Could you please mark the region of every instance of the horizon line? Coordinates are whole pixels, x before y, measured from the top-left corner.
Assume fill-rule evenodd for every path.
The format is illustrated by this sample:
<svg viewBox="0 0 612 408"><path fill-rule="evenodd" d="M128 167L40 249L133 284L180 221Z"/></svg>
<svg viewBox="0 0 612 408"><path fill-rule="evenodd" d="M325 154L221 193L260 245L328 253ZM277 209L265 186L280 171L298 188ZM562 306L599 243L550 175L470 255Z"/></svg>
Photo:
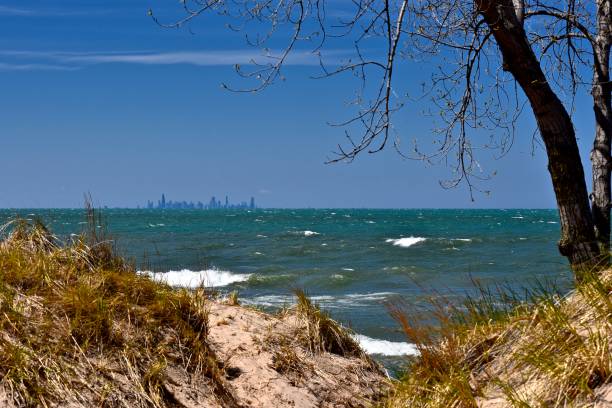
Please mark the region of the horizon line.
<svg viewBox="0 0 612 408"><path fill-rule="evenodd" d="M557 210L557 207L481 207L477 208L467 207L256 207L255 210ZM193 209L163 208L130 207L112 206L102 206L96 206L97 209L104 210L136 210L159 211L199 211L248 210L252 210L249 208L242 209L235 208ZM0 207L0 211L13 210L84 210L84 207Z"/></svg>

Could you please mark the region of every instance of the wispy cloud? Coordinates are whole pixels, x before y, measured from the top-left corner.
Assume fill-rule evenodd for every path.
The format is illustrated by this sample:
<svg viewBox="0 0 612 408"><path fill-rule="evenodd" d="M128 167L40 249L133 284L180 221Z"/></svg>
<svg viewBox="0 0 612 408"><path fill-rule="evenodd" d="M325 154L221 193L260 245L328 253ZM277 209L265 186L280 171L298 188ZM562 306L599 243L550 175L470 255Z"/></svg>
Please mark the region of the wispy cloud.
<svg viewBox="0 0 612 408"><path fill-rule="evenodd" d="M245 65L256 64L267 64L276 62L281 55L281 51L270 51L266 53L256 49L242 49L240 50L215 50L193 51L159 52L51 52L29 51L0 51L0 57L12 60L11 63L18 61L22 62L27 61L27 65L39 65L42 70L44 66L60 66L69 69L77 69L92 65L105 64L175 65L214 66L224 66L238 64ZM303 66L313 66L319 64L319 56L309 51L296 50L292 52L286 60L284 65ZM340 50L333 50L328 53L327 63L338 63L347 52Z"/></svg>
<svg viewBox="0 0 612 408"><path fill-rule="evenodd" d="M224 50L220 51L169 52L155 53L111 54L70 55L60 57L60 60L65 63L88 64L111 63L120 63L154 65L167 65L184 64L200 66L212 66L242 64L249 64L255 61L259 63L265 63L274 62L278 59L277 54L263 55L256 50ZM291 55L287 60L287 65L314 65L318 63L316 56L306 52L298 52Z"/></svg>
<svg viewBox="0 0 612 408"><path fill-rule="evenodd" d="M58 9L34 9L5 6L0 6L0 16L30 17L65 17L76 16L93 15L106 14L108 10L80 10L72 9L74 10Z"/></svg>
<svg viewBox="0 0 612 408"><path fill-rule="evenodd" d="M26 16L31 15L31 11L29 10L23 9L4 6L0 6L0 15L17 16Z"/></svg>
<svg viewBox="0 0 612 408"><path fill-rule="evenodd" d="M78 69L74 67L60 65L46 64L37 63L21 64L15 64L0 62L0 71L72 71Z"/></svg>

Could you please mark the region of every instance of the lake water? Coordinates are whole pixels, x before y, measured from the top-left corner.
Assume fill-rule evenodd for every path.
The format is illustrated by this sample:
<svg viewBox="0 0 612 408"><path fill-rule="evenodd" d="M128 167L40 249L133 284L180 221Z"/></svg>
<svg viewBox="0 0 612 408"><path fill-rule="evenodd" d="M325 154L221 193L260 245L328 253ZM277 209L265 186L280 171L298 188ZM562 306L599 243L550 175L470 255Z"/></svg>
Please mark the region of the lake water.
<svg viewBox="0 0 612 408"><path fill-rule="evenodd" d="M293 288L303 288L323 309L355 330L365 348L376 356L389 358L414 351L389 314L386 304L400 299L408 304L423 304L430 294L461 293L472 291L474 278L485 284L506 283L525 286L536 280L555 280L560 287L571 286L571 275L565 259L558 254L556 244L560 233L556 210L351 210L347 209L226 211L222 210L104 210L104 218L122 253L133 259L140 270L167 273L159 276L173 284L196 285L202 281L223 291L238 290L243 303L273 309L291 304ZM82 230L85 216L82 210L0 210L0 221L19 215L26 218L40 217L56 234L65 237Z"/></svg>

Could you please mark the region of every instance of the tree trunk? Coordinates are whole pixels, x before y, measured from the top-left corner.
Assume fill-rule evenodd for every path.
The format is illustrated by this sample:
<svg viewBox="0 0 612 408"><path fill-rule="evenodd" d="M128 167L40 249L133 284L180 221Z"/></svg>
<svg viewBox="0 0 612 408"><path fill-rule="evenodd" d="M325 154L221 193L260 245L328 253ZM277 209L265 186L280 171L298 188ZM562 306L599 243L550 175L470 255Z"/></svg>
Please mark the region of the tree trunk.
<svg viewBox="0 0 612 408"><path fill-rule="evenodd" d="M541 136L545 144L549 163L548 168L550 173L558 207L561 224L561 238L558 245L561 254L567 257L574 272L579 279L583 272L599 267L602 257L600 248L595 238L594 225L590 209L584 173L572 122L565 108L548 83L539 63L529 43L522 25L517 18L512 0L476 0L477 11L483 16L494 37L503 57L504 69L510 72L527 96L536 119Z"/></svg>
<svg viewBox="0 0 612 408"><path fill-rule="evenodd" d="M593 44L594 56L594 73L592 91L596 126L594 144L591 153L593 192L591 196L591 205L596 237L603 253L609 254L610 244L611 179L612 160L611 155L612 127L612 118L611 95L612 85L610 81L610 49L612 41L612 8L609 0L597 0L597 35Z"/></svg>

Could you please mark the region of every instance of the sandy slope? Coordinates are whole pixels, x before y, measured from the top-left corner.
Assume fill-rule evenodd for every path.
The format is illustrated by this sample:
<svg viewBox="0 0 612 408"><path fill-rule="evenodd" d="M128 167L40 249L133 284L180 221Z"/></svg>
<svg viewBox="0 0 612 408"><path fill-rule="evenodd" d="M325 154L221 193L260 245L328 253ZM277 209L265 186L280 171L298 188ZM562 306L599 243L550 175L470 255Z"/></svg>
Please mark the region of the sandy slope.
<svg viewBox="0 0 612 408"><path fill-rule="evenodd" d="M275 346L279 339L284 337L289 341L300 328L289 315L282 318L269 315L247 308L215 303L211 305L209 343L226 370L228 387L238 404L245 407L301 407L364 407L382 396L388 384L382 373L367 362L357 358L347 358L327 353L313 355L301 348L293 348L298 363L290 369L281 369L276 362L281 352ZM177 402L184 407L211 406L223 406L203 400L201 395L183 392L180 386L168 386Z"/></svg>

